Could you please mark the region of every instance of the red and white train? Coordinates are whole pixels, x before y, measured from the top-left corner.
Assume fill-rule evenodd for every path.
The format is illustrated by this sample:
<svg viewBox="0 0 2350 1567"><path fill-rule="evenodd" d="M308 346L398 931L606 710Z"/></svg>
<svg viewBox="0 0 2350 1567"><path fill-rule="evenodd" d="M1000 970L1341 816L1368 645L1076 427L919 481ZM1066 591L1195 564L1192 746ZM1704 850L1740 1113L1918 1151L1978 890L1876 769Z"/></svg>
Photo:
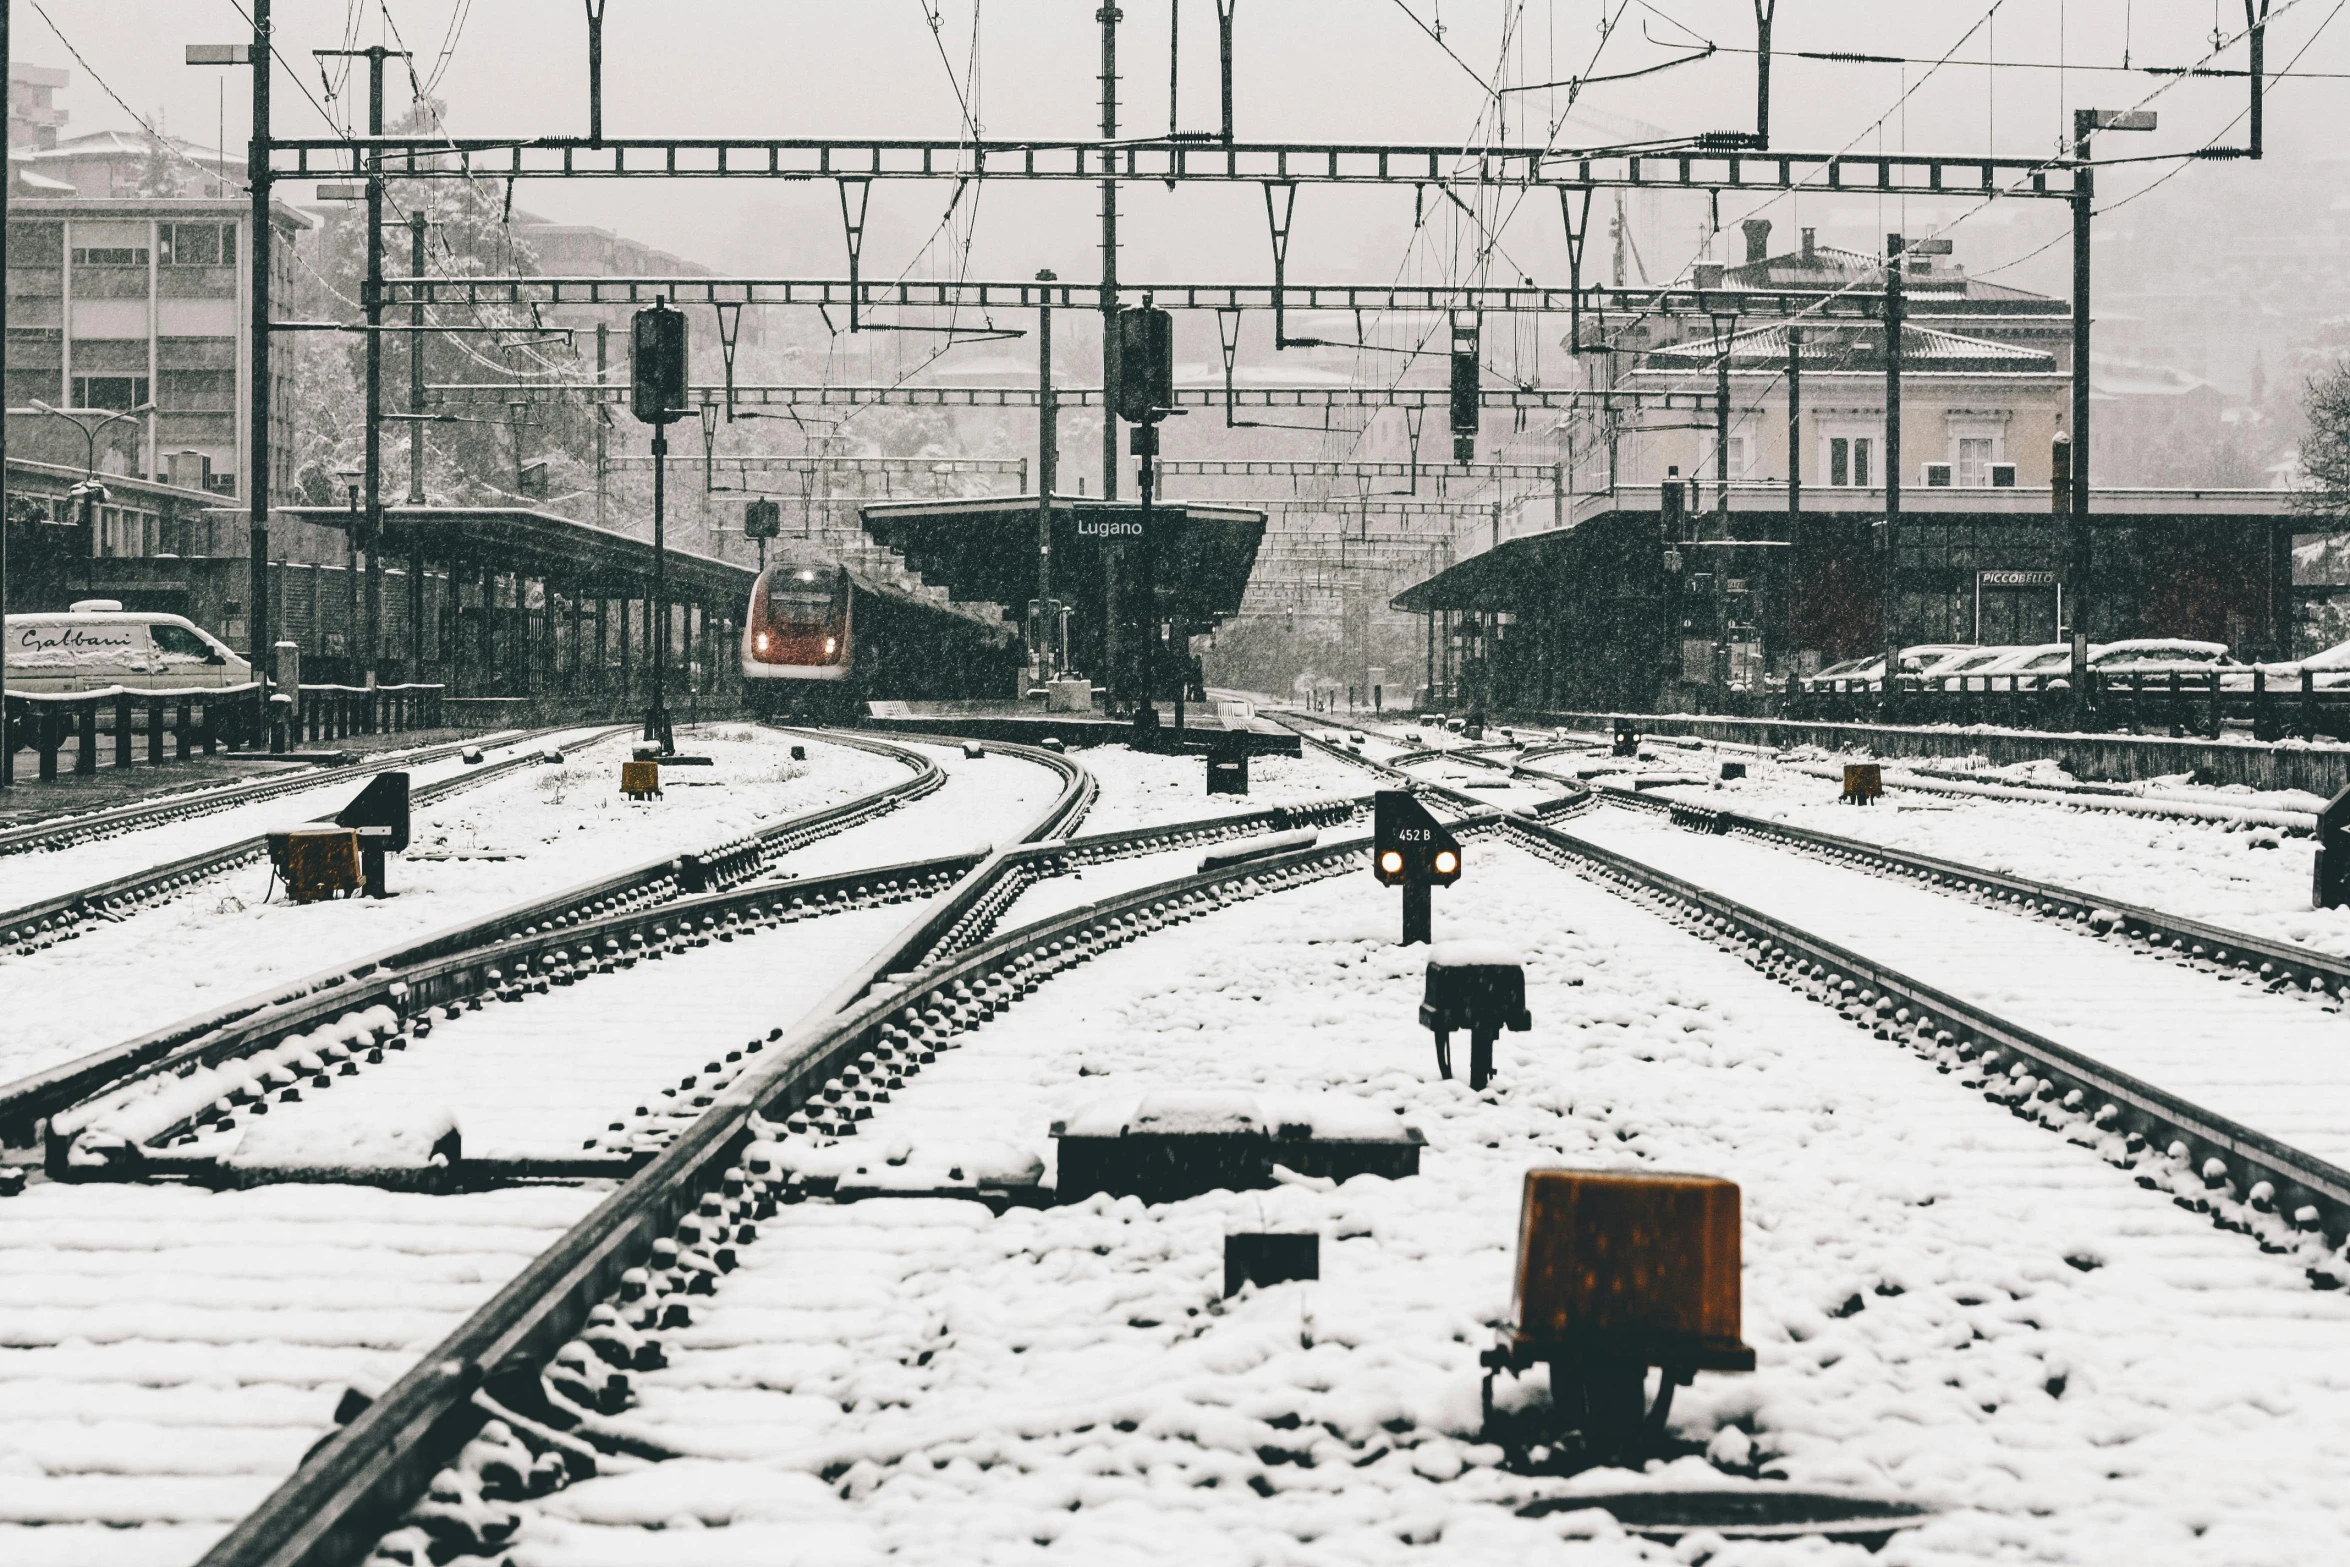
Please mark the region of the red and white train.
<svg viewBox="0 0 2350 1567"><path fill-rule="evenodd" d="M862 576L835 560L811 554L791 554L770 564L754 582L745 619L740 656L747 703L761 716L848 718L866 701L1016 696L1022 654L1009 628Z"/></svg>

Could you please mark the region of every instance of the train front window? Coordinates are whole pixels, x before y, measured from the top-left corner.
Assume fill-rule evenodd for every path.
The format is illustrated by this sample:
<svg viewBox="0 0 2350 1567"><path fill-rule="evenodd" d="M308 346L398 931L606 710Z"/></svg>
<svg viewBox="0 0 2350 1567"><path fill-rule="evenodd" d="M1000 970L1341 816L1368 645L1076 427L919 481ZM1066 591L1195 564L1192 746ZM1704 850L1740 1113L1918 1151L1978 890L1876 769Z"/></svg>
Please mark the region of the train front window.
<svg viewBox="0 0 2350 1567"><path fill-rule="evenodd" d="M824 621L835 612L835 596L830 585L816 579L806 579L796 575L772 580L767 591L769 618L779 626L812 627Z"/></svg>

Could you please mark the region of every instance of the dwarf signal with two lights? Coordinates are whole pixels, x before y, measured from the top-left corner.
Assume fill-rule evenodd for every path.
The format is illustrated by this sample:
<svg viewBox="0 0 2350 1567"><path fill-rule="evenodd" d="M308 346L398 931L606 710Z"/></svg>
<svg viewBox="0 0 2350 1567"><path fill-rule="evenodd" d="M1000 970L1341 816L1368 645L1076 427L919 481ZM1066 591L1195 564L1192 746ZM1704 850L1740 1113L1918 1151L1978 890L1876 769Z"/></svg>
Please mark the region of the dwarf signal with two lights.
<svg viewBox="0 0 2350 1567"><path fill-rule="evenodd" d="M1407 790L1381 790L1375 795L1373 872L1381 884L1403 888L1403 941L1406 945L1431 941L1432 912L1429 888L1457 882L1462 868L1459 841Z"/></svg>

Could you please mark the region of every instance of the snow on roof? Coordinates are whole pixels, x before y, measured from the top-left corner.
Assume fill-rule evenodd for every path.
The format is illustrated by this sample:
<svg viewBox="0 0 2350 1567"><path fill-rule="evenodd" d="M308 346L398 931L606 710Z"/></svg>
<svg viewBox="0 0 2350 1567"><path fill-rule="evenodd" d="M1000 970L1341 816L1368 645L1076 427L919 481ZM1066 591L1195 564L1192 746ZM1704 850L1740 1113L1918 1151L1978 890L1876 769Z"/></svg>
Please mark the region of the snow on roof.
<svg viewBox="0 0 2350 1567"><path fill-rule="evenodd" d="M1948 367L2012 370L2054 370L2053 356L2039 350L1999 343L1905 322L1902 328L1903 357L1910 367L1920 370ZM1675 368L1709 366L1727 351L1732 364L1783 364L1787 354L1789 323L1779 322L1718 337L1691 340L1648 351L1650 363ZM1804 361L1832 366L1876 357L1876 340L1873 328L1814 328L1808 329L1801 346Z"/></svg>

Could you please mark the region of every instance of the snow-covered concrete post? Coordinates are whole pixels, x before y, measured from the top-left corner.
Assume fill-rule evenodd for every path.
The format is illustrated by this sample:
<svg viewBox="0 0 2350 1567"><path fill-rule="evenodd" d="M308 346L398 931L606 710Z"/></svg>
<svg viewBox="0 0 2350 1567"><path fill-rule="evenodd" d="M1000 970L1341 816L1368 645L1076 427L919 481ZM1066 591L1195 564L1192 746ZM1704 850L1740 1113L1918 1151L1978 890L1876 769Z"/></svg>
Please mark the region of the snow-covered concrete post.
<svg viewBox="0 0 2350 1567"><path fill-rule="evenodd" d="M2346 787L2333 797L2318 815L2313 896L2313 908L2329 908L2350 904L2350 787Z"/></svg>

